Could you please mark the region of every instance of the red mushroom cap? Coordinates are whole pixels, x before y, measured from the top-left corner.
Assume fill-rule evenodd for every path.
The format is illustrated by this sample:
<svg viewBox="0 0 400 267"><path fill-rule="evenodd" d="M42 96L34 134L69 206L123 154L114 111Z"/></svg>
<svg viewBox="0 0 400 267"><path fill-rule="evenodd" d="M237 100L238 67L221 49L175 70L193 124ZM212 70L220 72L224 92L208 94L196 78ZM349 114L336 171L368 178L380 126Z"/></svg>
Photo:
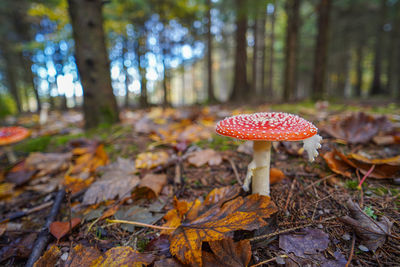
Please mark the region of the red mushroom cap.
<svg viewBox="0 0 400 267"><path fill-rule="evenodd" d="M285 113L271 112L269 113L260 113L239 115L226 118L218 123L216 127L216 132L221 135L233 137L238 139L247 140L283 141L297 141L306 139L317 134L317 128L310 122L296 115Z"/></svg>
<svg viewBox="0 0 400 267"><path fill-rule="evenodd" d="M0 130L0 145L7 145L18 142L28 137L30 134L29 130L25 128L17 126L12 126L10 127L1 127Z"/></svg>

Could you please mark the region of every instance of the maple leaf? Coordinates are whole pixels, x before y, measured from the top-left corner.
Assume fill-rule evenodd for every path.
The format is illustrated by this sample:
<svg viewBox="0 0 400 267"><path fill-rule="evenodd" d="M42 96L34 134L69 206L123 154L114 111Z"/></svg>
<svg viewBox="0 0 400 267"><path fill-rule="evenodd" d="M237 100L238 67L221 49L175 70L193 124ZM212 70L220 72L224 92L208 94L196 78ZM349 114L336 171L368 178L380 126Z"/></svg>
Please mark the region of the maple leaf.
<svg viewBox="0 0 400 267"><path fill-rule="evenodd" d="M277 210L275 206L269 197L255 194L244 197L239 196L240 189L236 186L234 187L226 187L215 189L209 193L203 203L198 199L192 202L174 200L175 209L169 211L164 217L167 221L163 226L177 228L173 230L163 230L163 233L169 234L171 243L170 252L185 264L190 264L194 266L202 266L202 255L201 246L203 241L215 241L225 239L230 236L236 230L253 230L264 226L268 223L263 218L267 218Z"/></svg>

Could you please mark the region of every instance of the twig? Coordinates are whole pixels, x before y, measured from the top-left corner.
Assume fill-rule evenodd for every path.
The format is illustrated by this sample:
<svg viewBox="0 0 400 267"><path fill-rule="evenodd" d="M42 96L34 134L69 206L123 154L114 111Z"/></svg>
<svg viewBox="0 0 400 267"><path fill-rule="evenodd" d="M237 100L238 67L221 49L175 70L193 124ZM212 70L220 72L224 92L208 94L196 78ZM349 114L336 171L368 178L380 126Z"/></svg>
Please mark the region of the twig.
<svg viewBox="0 0 400 267"><path fill-rule="evenodd" d="M330 174L332 175L329 175L318 180L312 183L305 187L303 191L304 191L313 186L316 185L316 184L321 182L334 176L336 175L334 174Z"/></svg>
<svg viewBox="0 0 400 267"><path fill-rule="evenodd" d="M353 233L352 244L350 254L347 262L345 266L345 267L349 267L351 263L354 252L355 243L356 237L354 231Z"/></svg>
<svg viewBox="0 0 400 267"><path fill-rule="evenodd" d="M293 231L299 229L307 227L315 224L324 223L324 222L338 218L339 217L333 216L331 217L329 217L320 221L317 221L303 225L291 228L278 231L264 235L259 236L248 239L246 240L252 241L256 241L262 239L268 238L277 235Z"/></svg>
<svg viewBox="0 0 400 267"><path fill-rule="evenodd" d="M142 227L146 227L161 230L174 230L177 228L173 227L166 227L153 225L139 222L123 220L106 220L107 222L112 223L122 223L129 224Z"/></svg>
<svg viewBox="0 0 400 267"><path fill-rule="evenodd" d="M364 200L363 190L361 186L359 189L360 189L360 205L358 205L362 208L363 208ZM357 168L356 173L358 180L359 184L361 181L360 175L359 172L359 168L358 170Z"/></svg>
<svg viewBox="0 0 400 267"><path fill-rule="evenodd" d="M0 224L3 223L11 221L28 215L38 211L42 210L51 206L54 202L55 201L48 201L50 202L46 202L36 207L29 209L25 211L21 211L15 212L11 214L7 217L1 220L0 223Z"/></svg>
<svg viewBox="0 0 400 267"><path fill-rule="evenodd" d="M33 246L33 249L28 260L26 264L26 267L32 267L34 264L38 259L42 253L43 250L47 244L49 240L49 229L50 225L55 219L57 215L65 195L65 191L64 188L63 188L58 191L51 210L47 218L44 226L40 232Z"/></svg>
<svg viewBox="0 0 400 267"><path fill-rule="evenodd" d="M243 182L241 181L240 176L238 172L235 164L233 160L227 157L224 159L228 160L232 168L235 175L236 179L241 187L242 185L243 187Z"/></svg>
<svg viewBox="0 0 400 267"><path fill-rule="evenodd" d="M294 188L297 180L295 179L293 179L293 182L292 182L290 190L287 198L286 203L284 207L284 211L286 211L291 198L292 197Z"/></svg>
<svg viewBox="0 0 400 267"><path fill-rule="evenodd" d="M274 261L279 257L284 258L288 257L288 255L284 254L282 255L280 255L276 257L266 260L250 266L248 267L253 267L260 266L260 265L268 263Z"/></svg>

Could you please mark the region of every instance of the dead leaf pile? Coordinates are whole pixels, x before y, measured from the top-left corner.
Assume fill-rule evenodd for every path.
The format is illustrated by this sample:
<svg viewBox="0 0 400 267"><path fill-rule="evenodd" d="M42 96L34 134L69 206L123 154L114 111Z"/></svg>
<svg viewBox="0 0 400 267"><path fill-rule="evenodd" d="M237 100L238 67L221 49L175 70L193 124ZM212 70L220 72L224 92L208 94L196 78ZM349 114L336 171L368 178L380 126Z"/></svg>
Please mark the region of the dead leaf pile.
<svg viewBox="0 0 400 267"><path fill-rule="evenodd" d="M257 229L267 224L264 218L268 218L272 214L276 212L275 205L271 202L269 197L257 195L251 195L246 197L242 197L238 195L241 190L237 187L225 187L212 190L202 203L198 198L192 202L174 200L174 205L175 209L169 211L164 217L166 222L163 226L168 227L177 228L174 230L163 230L163 233L170 235L170 240L171 244L170 249L171 254L177 257L182 263L198 266L202 266L202 241L207 242L221 240L231 237L233 232L237 230L252 230Z"/></svg>

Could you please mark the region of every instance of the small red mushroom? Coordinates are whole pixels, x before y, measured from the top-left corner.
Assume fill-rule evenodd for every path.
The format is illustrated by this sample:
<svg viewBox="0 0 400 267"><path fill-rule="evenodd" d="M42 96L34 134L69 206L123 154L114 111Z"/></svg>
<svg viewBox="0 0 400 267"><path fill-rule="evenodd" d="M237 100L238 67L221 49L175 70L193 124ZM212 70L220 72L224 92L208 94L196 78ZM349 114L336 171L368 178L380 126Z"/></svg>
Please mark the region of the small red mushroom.
<svg viewBox="0 0 400 267"><path fill-rule="evenodd" d="M252 184L252 194L269 195L270 191L269 179L270 171L271 141L299 141L303 140L304 144L304 148L307 152L311 162L318 154L317 149L321 147L320 142L322 139L317 133L317 128L310 122L296 115L285 113L272 112L270 113L260 113L239 115L226 118L218 123L216 127L216 132L221 135L232 137L243 140L253 140L253 160L248 167L248 172L243 187L245 191L248 191L251 177L254 176Z"/></svg>
<svg viewBox="0 0 400 267"><path fill-rule="evenodd" d="M10 163L15 163L17 159L12 149L11 145L23 140L29 136L30 134L29 130L25 128L17 126L13 126L9 127L1 127L0 130L0 146L3 146L6 152L6 154Z"/></svg>

